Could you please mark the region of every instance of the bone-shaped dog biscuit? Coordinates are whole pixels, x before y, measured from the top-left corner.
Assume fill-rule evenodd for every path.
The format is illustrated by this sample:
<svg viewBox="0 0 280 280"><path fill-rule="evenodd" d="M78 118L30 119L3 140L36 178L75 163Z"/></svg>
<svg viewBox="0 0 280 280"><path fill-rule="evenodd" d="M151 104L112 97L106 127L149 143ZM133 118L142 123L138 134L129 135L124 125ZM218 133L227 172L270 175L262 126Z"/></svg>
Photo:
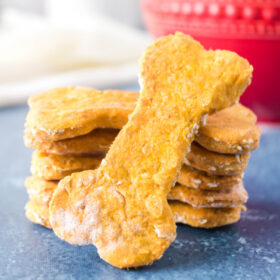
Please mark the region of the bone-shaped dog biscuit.
<svg viewBox="0 0 280 280"><path fill-rule="evenodd" d="M35 137L51 140L60 140L86 134L99 127L112 128L120 129L127 121L128 115L134 108L139 94L135 92L129 92L118 90L110 90L100 91L93 89L77 87L64 88L53 89L41 94L35 95L30 98L28 102L31 109L28 114L26 120L26 129L29 133L33 133Z"/></svg>
<svg viewBox="0 0 280 280"><path fill-rule="evenodd" d="M252 68L246 60L231 52L223 51L205 51L201 45L190 37L177 32L176 34L160 38L146 49L140 63L140 77L142 81L142 90L134 112L130 116L129 120L115 140L100 167L96 170L73 174L63 179L56 190L50 204L50 220L55 233L61 238L73 244L93 244L97 247L99 255L107 262L119 268L147 265L160 258L176 236L176 228L173 216L166 198L178 174L186 151L194 137L194 133L203 115L209 112L221 109L236 102L241 94L250 82Z"/></svg>

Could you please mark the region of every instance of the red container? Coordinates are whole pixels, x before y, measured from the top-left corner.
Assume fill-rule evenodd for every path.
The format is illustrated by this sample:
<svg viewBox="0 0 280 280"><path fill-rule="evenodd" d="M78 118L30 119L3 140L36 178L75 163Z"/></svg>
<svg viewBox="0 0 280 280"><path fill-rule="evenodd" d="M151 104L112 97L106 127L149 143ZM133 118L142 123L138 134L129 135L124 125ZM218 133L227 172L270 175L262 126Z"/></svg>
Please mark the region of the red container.
<svg viewBox="0 0 280 280"><path fill-rule="evenodd" d="M153 35L157 37L180 31L189 34L202 43L206 48L221 49L226 49L234 51L248 59L254 68L252 84L246 91L242 97L241 102L255 111L260 121L280 122L280 0L244 0L240 1L220 0L142 0L141 4L145 21L148 28Z"/></svg>

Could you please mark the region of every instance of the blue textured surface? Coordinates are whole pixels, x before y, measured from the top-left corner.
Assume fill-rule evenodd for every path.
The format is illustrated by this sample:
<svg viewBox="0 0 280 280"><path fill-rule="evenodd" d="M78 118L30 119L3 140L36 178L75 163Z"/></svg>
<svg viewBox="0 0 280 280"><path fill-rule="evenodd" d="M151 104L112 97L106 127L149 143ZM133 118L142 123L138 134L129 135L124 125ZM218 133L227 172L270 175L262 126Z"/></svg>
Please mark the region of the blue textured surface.
<svg viewBox="0 0 280 280"><path fill-rule="evenodd" d="M253 152L244 180L249 193L248 211L244 214L241 221L234 225L213 230L194 229L187 226L178 226L178 237L162 258L151 266L129 271L117 269L105 263L98 257L94 246L86 246L82 247L72 246L58 239L52 231L33 224L24 217L24 206L27 200L27 195L23 185L25 177L29 175L31 151L25 148L22 140L24 119L27 112L27 106L0 109L0 125L1 129L0 172L0 279L50 279L54 280L91 279L234 279L280 279L280 162L280 130L268 130L263 134L260 148Z"/></svg>

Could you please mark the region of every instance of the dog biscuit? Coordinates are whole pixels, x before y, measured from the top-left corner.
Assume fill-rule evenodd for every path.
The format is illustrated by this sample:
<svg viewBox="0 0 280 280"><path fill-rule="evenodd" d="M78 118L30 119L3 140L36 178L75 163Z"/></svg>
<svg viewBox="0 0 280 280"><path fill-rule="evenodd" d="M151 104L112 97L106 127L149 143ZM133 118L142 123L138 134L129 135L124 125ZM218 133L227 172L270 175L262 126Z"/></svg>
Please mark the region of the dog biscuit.
<svg viewBox="0 0 280 280"><path fill-rule="evenodd" d="M158 39L146 49L140 63L140 79L142 83L142 90L135 109L128 121L116 138L98 170L75 173L61 181L56 189L50 204L50 220L54 231L61 238L73 244L83 245L92 243L97 247L99 255L107 262L119 268L134 267L150 264L155 260L159 259L176 236L176 227L172 211L168 205L166 197L175 181L182 164L185 153L194 138L194 134L203 115L228 106L236 102L241 94L250 83L252 68L246 60L231 52L225 51L205 51L201 45L190 37L179 33Z"/></svg>
<svg viewBox="0 0 280 280"><path fill-rule="evenodd" d="M224 176L231 176L241 174L247 166L248 161L250 156L250 153L231 155L233 154L221 154L206 150L206 149L195 143L192 143L190 152L186 153L186 156L184 160L185 164L192 167L205 172L209 175Z"/></svg>
<svg viewBox="0 0 280 280"><path fill-rule="evenodd" d="M242 174L233 176L215 176L213 175L211 176L204 172L183 164L180 175L178 178L177 182L182 185L185 186L196 189L207 190L212 190L216 191L231 188L238 184L242 181Z"/></svg>
<svg viewBox="0 0 280 280"><path fill-rule="evenodd" d="M31 97L28 102L30 109L26 119L26 129L28 133L32 133L34 137L53 141L65 139L87 134L97 128L112 128L121 129L127 121L129 115L133 110L139 95L137 92L130 92L119 90L110 90L100 91L93 89L78 87L69 87L67 88L61 88L53 89L48 91Z"/></svg>
<svg viewBox="0 0 280 280"><path fill-rule="evenodd" d="M233 188L220 191L209 191L189 188L178 184L174 187L173 187L168 195L168 200L175 200L190 204L191 206L199 208L222 208L235 207L242 204L246 203L248 198L248 194L244 187L242 182Z"/></svg>
<svg viewBox="0 0 280 280"><path fill-rule="evenodd" d="M257 148L260 140L261 131L256 124L256 115L249 109L240 104L237 104L207 117L205 126L201 126L200 130L196 137L196 141L202 146L209 150L216 152L229 154L246 153Z"/></svg>
<svg viewBox="0 0 280 280"><path fill-rule="evenodd" d="M185 203L173 201L168 203L173 211L176 223L180 223L189 225L193 227L206 228L211 228L223 226L231 224L237 222L240 218L241 212L246 210L246 206L238 206L234 208L195 208Z"/></svg>

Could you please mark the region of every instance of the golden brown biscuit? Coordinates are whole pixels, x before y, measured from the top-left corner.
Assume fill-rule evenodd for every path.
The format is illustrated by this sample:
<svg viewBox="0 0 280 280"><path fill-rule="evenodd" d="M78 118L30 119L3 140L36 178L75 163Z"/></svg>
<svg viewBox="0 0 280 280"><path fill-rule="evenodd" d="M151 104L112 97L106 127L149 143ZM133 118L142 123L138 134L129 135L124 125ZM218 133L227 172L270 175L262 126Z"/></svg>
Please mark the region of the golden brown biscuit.
<svg viewBox="0 0 280 280"><path fill-rule="evenodd" d="M235 207L242 204L246 202L248 198L248 194L244 187L242 182L232 188L218 191L209 191L189 188L178 184L172 188L168 195L168 200L175 200L190 204L191 206L201 208L221 208Z"/></svg>
<svg viewBox="0 0 280 280"><path fill-rule="evenodd" d="M231 176L241 174L247 166L248 160L250 155L249 153L232 155L230 154L221 154L209 151L199 145L200 144L192 143L190 152L187 152L184 161L185 164L192 167L205 172L210 175L223 176Z"/></svg>
<svg viewBox="0 0 280 280"><path fill-rule="evenodd" d="M180 175L178 178L177 182L182 185L185 186L192 188L204 190L211 190L216 191L231 188L238 184L242 181L242 174L233 176L211 176L204 172L183 164Z"/></svg>
<svg viewBox="0 0 280 280"><path fill-rule="evenodd" d="M51 229L51 226L49 220L49 209L48 205L44 204L37 203L36 201L30 200L25 206L25 214L28 219L34 223L39 224L43 226Z"/></svg>
<svg viewBox="0 0 280 280"><path fill-rule="evenodd" d="M61 181L56 189L50 204L50 220L55 233L61 238L73 244L95 244L99 254L104 260L117 267L133 267L150 264L161 256L175 238L176 230L172 211L168 205L166 197L172 186L181 167L185 153L194 138L194 133L203 115L214 110L218 110L235 103L250 82L252 69L248 62L232 52L222 51L205 51L199 43L181 33L177 33L159 39L146 49L141 60L140 77L143 81L141 93L135 111L131 114L128 122L117 136L101 165L97 170L75 173Z"/></svg>
<svg viewBox="0 0 280 280"><path fill-rule="evenodd" d="M79 136L78 137L61 140L56 141L52 141L40 138L35 136L27 129L24 138L26 147L34 148L38 151L46 153L59 154L57 155L72 154L104 154L108 151L110 146L120 130L114 129L96 129L88 134Z"/></svg>
<svg viewBox="0 0 280 280"><path fill-rule="evenodd" d="M195 208L185 203L177 202L175 201L171 202L170 200L169 204L173 212L176 223L181 223L189 225L193 227L207 228L211 228L218 227L231 224L239 221L241 212L246 210L246 206L238 206L234 208Z"/></svg>
<svg viewBox="0 0 280 280"><path fill-rule="evenodd" d="M30 200L34 201L40 204L43 204L48 205L52 197L54 191L57 186L58 182L59 181L48 181L41 178L37 176L31 176L27 178L26 177L25 184Z"/></svg>
<svg viewBox="0 0 280 280"><path fill-rule="evenodd" d="M39 137L40 139L57 140L65 139L87 134L96 128L113 128L120 129L127 122L128 116L133 110L139 94L135 92L128 92L120 90L110 90L100 91L93 89L78 87L69 87L67 88L61 88L53 89L48 91L31 97L28 102L30 107L26 120L26 128L28 132L33 134L33 137Z"/></svg>
<svg viewBox="0 0 280 280"><path fill-rule="evenodd" d="M207 117L206 121L206 125L201 127L196 137L196 141L202 146L209 150L216 152L233 154L240 153L245 153L255 149L258 147L261 133L261 131L256 124L256 115L249 109L240 104L236 104L217 113Z"/></svg>
<svg viewBox="0 0 280 280"><path fill-rule="evenodd" d="M42 178L46 180L59 180L75 172L92 169L96 169L100 164L103 157L102 155L96 156L81 156L65 155L47 154L34 151L32 156L31 169L31 173Z"/></svg>

